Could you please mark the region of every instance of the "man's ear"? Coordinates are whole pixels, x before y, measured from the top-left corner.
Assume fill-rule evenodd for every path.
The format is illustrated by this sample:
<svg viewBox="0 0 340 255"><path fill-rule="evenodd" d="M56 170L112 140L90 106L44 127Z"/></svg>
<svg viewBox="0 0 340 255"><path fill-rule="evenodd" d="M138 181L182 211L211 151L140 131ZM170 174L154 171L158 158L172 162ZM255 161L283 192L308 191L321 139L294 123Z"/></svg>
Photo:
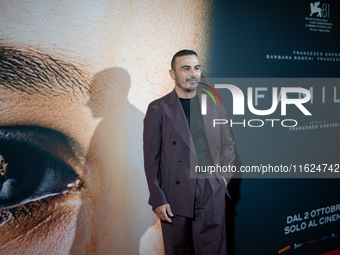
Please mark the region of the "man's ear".
<svg viewBox="0 0 340 255"><path fill-rule="evenodd" d="M173 80L175 80L175 71L172 69L170 69L169 72L170 75Z"/></svg>

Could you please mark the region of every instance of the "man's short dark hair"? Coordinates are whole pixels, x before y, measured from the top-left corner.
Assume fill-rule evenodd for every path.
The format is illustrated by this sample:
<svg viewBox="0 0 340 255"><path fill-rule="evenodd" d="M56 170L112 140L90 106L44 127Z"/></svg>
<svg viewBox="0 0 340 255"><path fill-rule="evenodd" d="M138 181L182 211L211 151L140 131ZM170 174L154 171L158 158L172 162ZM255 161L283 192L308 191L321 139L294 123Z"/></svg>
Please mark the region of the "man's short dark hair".
<svg viewBox="0 0 340 255"><path fill-rule="evenodd" d="M196 52L192 50L191 50L186 49L182 50L176 53L173 57L171 63L171 69L174 70L175 70L176 58L179 57L189 55L193 55L197 56L197 53Z"/></svg>

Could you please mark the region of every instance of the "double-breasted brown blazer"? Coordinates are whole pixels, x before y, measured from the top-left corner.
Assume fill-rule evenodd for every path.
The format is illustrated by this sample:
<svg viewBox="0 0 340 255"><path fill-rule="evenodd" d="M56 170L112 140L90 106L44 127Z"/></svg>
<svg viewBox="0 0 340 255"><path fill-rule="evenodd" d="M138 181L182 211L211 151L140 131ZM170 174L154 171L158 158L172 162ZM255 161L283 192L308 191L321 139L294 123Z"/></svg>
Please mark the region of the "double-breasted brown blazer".
<svg viewBox="0 0 340 255"><path fill-rule="evenodd" d="M169 203L172 211L175 214L187 217L193 217L194 211L194 204L197 179L192 177L198 162L194 145L187 120L181 104L175 90L161 98L150 103L144 121L143 139L144 161L144 166L150 193L149 204L154 208ZM224 166L232 165L235 157L234 150L234 143L228 124L213 126L213 119L227 119L224 107L219 104L215 105L213 101L208 96L207 105L207 115L202 116L206 135L212 157L215 165ZM232 174L228 172L219 173L224 176L229 184ZM199 104L201 104L201 92L197 90ZM217 174L221 184L224 185L223 179ZM190 177L190 170L192 174Z"/></svg>

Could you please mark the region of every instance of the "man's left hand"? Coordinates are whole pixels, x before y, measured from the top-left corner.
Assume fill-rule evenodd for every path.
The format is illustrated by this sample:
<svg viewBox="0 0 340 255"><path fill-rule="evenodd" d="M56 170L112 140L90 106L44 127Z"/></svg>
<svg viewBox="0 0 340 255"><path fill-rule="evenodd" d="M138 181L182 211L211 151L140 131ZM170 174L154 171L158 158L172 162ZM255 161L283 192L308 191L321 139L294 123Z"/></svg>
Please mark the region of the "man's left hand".
<svg viewBox="0 0 340 255"><path fill-rule="evenodd" d="M224 176L221 175L221 176L223 179L225 183L226 188L228 183L227 182L227 181Z"/></svg>

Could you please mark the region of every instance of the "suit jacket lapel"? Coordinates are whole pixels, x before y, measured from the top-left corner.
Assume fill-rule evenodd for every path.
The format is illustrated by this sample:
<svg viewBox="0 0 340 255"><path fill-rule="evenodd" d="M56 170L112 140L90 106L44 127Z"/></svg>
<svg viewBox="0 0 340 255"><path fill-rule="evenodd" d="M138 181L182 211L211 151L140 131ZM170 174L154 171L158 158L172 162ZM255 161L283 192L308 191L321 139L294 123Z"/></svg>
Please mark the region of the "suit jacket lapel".
<svg viewBox="0 0 340 255"><path fill-rule="evenodd" d="M197 158L196 153L192 137L190 132L188 123L182 106L174 89L169 95L168 101L164 101L163 100L162 105L164 112L171 121L173 127L178 134L185 143L190 149Z"/></svg>
<svg viewBox="0 0 340 255"><path fill-rule="evenodd" d="M216 107L212 101L208 99L207 102L207 114L202 116L206 137L208 142L211 154L214 161L215 161L215 159L214 154L215 156L217 152L218 136L218 129L213 127L213 120L219 118L217 114ZM201 97L202 93L198 88L197 91L197 95L200 108L201 106Z"/></svg>

